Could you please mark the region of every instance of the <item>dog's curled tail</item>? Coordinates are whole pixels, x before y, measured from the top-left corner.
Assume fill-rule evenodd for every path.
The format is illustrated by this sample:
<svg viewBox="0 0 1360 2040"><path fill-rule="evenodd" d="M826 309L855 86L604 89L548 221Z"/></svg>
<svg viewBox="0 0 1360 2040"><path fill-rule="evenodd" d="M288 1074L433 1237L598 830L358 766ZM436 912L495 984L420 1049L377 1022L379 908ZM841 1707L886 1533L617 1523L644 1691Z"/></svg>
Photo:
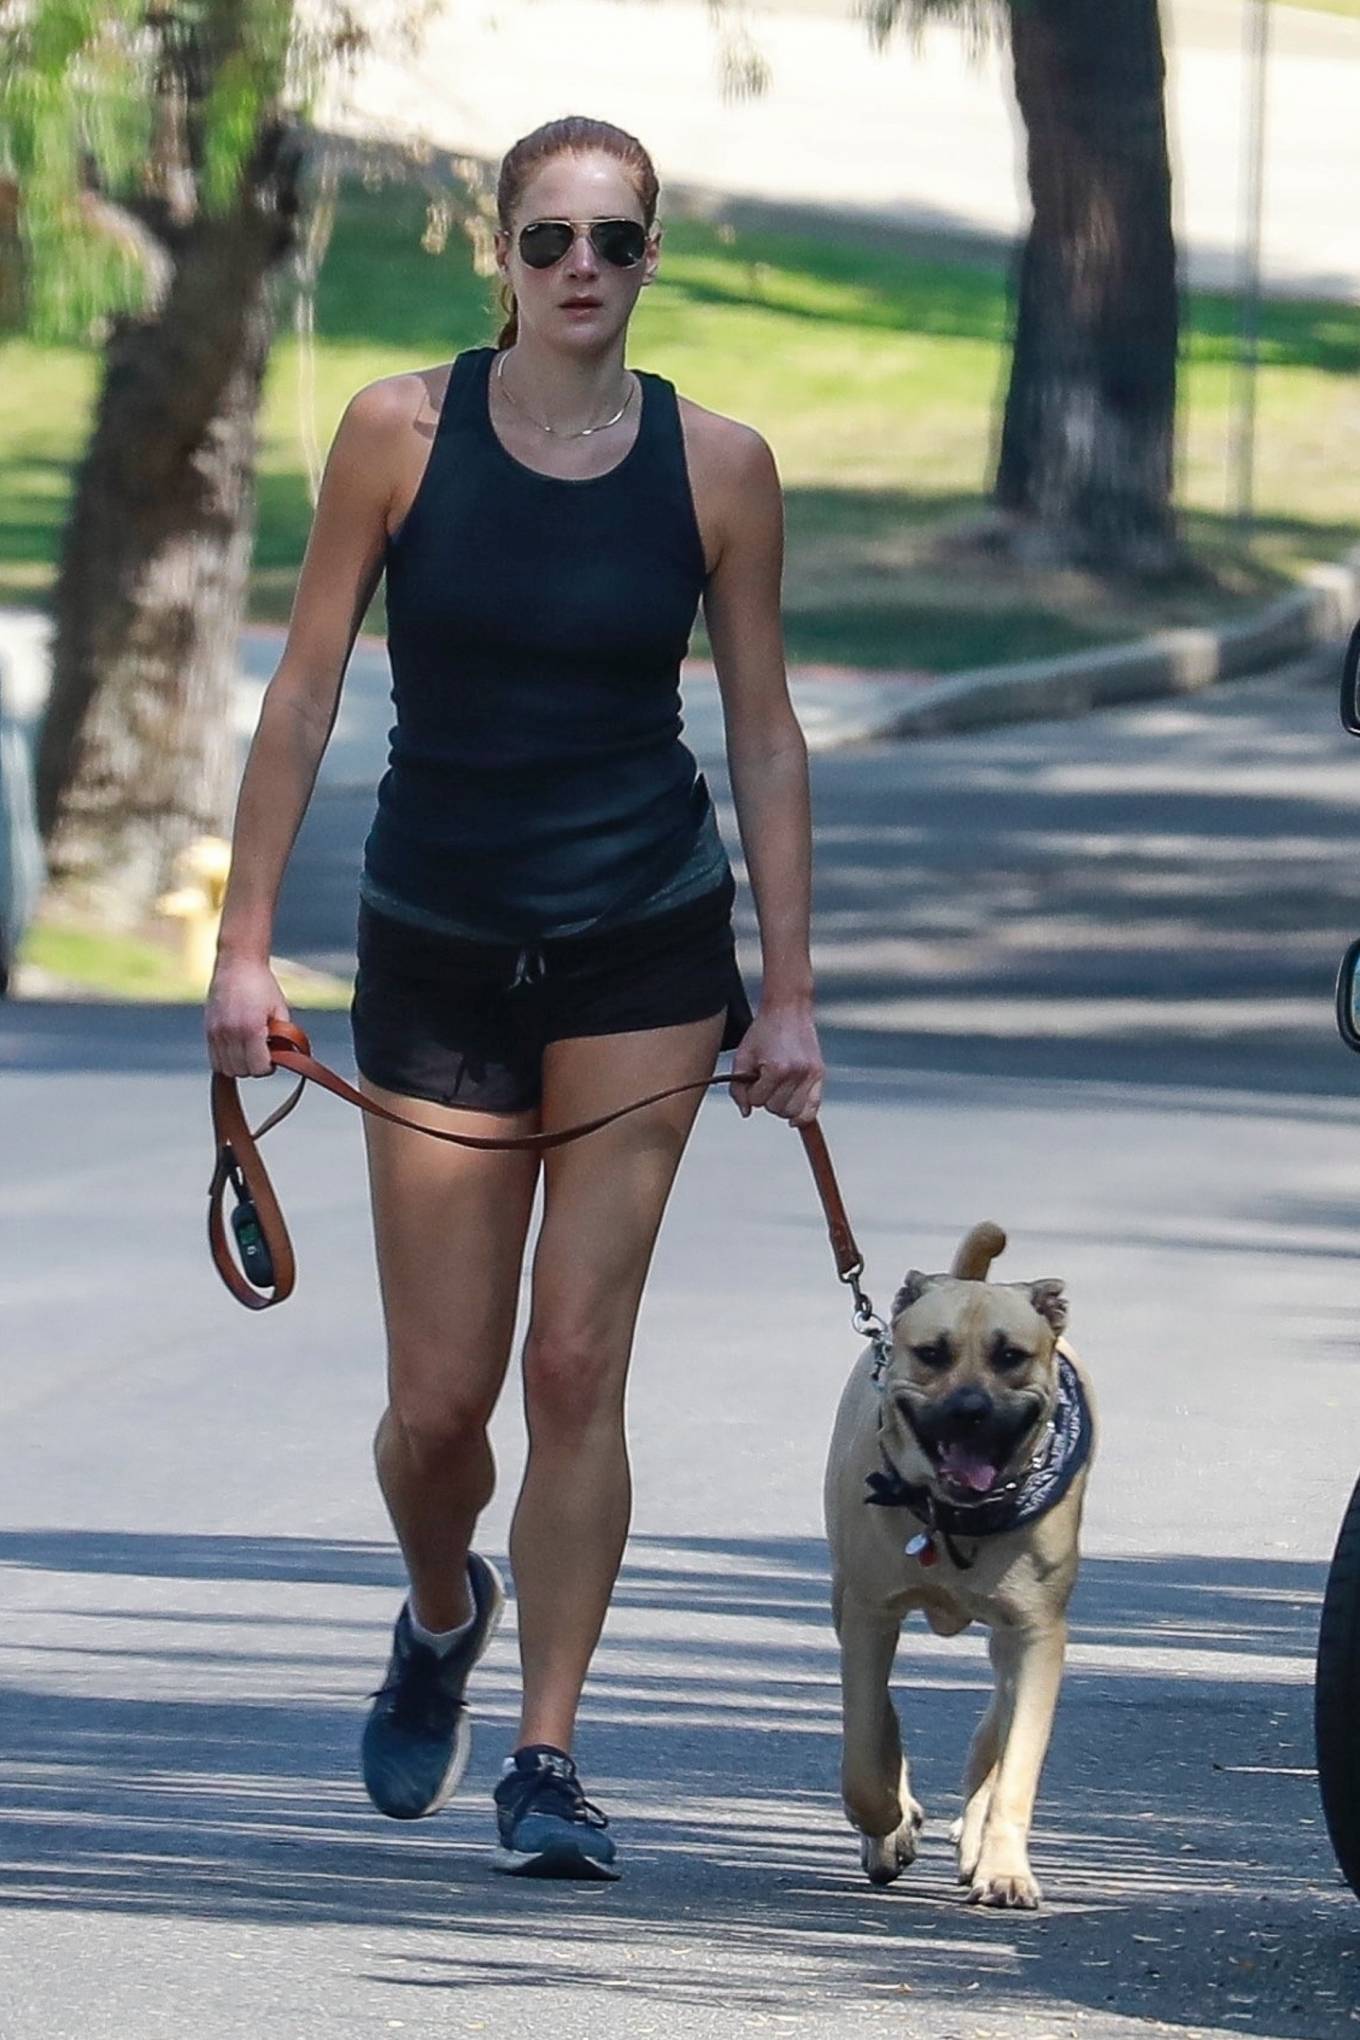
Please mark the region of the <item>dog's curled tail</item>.
<svg viewBox="0 0 1360 2040"><path fill-rule="evenodd" d="M1006 1236L1003 1230L993 1222L985 1221L973 1227L963 1241L954 1258L951 1274L955 1279L972 1280L985 1280L991 1263L1005 1250Z"/></svg>

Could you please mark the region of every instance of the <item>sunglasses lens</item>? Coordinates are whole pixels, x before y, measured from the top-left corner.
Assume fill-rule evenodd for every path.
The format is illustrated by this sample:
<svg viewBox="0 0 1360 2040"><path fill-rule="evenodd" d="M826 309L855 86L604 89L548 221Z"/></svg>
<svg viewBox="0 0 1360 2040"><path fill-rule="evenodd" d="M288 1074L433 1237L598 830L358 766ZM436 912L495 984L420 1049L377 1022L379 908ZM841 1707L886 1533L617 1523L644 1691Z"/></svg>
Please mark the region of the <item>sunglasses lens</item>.
<svg viewBox="0 0 1360 2040"><path fill-rule="evenodd" d="M598 221L591 230L593 244L602 258L619 267L632 267L642 260L646 243L645 229L640 223L627 219Z"/></svg>
<svg viewBox="0 0 1360 2040"><path fill-rule="evenodd" d="M520 254L527 266L537 269L545 269L560 261L572 245L572 230L566 222L542 221L528 224L522 230L519 241Z"/></svg>
<svg viewBox="0 0 1360 2040"><path fill-rule="evenodd" d="M621 218L593 222L589 230L593 246L601 258L620 268L635 266L642 260L646 244L646 231L642 224L631 219ZM573 230L569 222L545 220L528 223L520 232L519 252L528 267L545 270L563 259L573 244Z"/></svg>

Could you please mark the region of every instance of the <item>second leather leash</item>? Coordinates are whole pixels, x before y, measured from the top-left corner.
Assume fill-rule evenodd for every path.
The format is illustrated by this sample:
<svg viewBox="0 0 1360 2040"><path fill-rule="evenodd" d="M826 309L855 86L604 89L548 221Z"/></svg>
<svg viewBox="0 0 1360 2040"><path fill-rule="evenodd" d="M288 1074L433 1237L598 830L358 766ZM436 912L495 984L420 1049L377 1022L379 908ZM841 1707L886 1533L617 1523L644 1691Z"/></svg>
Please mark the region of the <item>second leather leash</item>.
<svg viewBox="0 0 1360 2040"><path fill-rule="evenodd" d="M308 1035L292 1022L279 1022L268 1032L267 1043L275 1068L293 1071L300 1080L291 1095L253 1131L247 1124L236 1079L214 1072L211 1079L211 1105L216 1155L209 1191L208 1232L213 1261L230 1292L249 1309L262 1310L285 1300L295 1286L296 1264L282 1212L258 1149L258 1142L294 1109L310 1081L370 1114L455 1145L487 1151L528 1150L545 1151L579 1139L645 1107L686 1092L755 1078L725 1074L669 1088L567 1129L519 1136L481 1136L425 1126L377 1104L312 1055ZM798 1128L823 1208L839 1278L852 1288L854 1329L877 1342L887 1332L865 1295L859 1280L864 1265L847 1216L824 1136L817 1122ZM242 1265L239 1269L227 1244L222 1202L229 1184L237 1197L231 1220Z"/></svg>

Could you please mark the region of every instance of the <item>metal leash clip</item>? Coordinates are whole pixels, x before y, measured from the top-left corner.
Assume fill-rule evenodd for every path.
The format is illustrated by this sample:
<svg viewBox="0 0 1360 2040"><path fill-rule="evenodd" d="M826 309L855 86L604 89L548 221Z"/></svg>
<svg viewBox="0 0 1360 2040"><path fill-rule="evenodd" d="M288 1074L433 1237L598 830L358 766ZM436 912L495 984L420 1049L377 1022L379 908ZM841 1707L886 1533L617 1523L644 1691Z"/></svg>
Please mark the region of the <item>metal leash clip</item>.
<svg viewBox="0 0 1360 2040"><path fill-rule="evenodd" d="M849 1285L853 1294L852 1326L859 1335L872 1341L874 1348L874 1359L871 1374L875 1386L881 1388L883 1376L891 1356L892 1344L887 1325L877 1313L859 1281L864 1265L862 1259L841 1274L840 1279Z"/></svg>

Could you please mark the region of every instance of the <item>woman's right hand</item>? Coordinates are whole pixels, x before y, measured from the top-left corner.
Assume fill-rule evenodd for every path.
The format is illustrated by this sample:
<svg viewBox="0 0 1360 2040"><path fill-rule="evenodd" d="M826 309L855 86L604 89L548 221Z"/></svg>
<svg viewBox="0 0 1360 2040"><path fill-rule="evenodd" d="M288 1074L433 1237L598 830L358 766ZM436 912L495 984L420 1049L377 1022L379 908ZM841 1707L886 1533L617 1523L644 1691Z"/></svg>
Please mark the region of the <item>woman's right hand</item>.
<svg viewBox="0 0 1360 2040"><path fill-rule="evenodd" d="M290 1020L289 1007L267 962L219 957L205 1003L204 1021L211 1065L216 1072L235 1078L268 1075L273 1067L266 1040L271 1023Z"/></svg>

